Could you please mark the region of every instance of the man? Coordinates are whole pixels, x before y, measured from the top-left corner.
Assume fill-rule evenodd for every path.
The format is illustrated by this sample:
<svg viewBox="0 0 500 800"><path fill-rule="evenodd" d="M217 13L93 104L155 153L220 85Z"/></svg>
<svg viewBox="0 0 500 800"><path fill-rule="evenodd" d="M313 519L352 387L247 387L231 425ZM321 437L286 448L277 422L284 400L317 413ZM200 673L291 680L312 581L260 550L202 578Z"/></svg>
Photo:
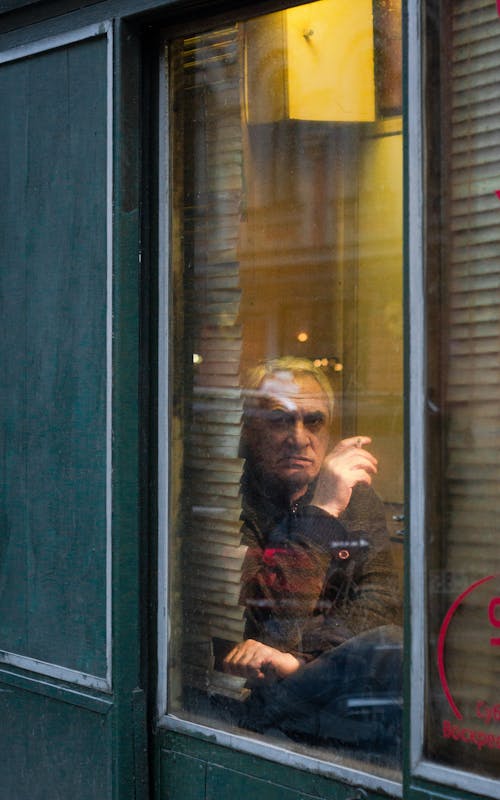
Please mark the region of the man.
<svg viewBox="0 0 500 800"><path fill-rule="evenodd" d="M280 358L255 369L245 399L241 444L245 465L242 480L243 543L248 547L242 570L241 601L245 608L245 639L231 650L224 662L226 672L245 677L251 692L242 724L255 730L280 731L305 741L331 740L359 743L381 733L389 718L398 724L399 714L393 714L400 683L400 632L395 626L399 614L398 581L391 561L382 503L370 487L377 470L377 459L364 447L372 441L366 436L348 437L332 448L331 434L334 400L331 387L324 374L305 359ZM348 719L345 710L354 700L367 710L360 725ZM377 728L372 711L376 704L382 725ZM391 709L385 720L384 707Z"/></svg>

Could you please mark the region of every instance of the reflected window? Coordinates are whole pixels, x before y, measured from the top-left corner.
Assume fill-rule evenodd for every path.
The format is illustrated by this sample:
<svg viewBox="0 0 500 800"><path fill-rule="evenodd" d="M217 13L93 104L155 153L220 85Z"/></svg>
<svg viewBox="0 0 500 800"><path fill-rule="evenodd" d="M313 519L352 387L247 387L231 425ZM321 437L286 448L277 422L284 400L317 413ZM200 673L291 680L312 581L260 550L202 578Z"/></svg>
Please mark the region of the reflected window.
<svg viewBox="0 0 500 800"><path fill-rule="evenodd" d="M500 673L500 562L498 540L500 450L498 446L499 412L499 298L498 294L500 251L498 224L500 219L497 110L500 104L500 86L494 76L500 66L500 20L495 3L479 8L469 2L431 2L427 4L428 84L429 88L428 129L429 176L428 185L428 262L427 285L429 341L428 354L427 447L427 621L428 635L425 734L424 755L433 762L497 780L499 776L500 716L498 685Z"/></svg>
<svg viewBox="0 0 500 800"><path fill-rule="evenodd" d="M369 762L381 773L392 775L399 766L401 738L401 604L403 476L402 425L402 156L400 8L396 2L320 1L168 42L171 194L170 284L172 309L170 485L168 710L177 716L347 763Z"/></svg>

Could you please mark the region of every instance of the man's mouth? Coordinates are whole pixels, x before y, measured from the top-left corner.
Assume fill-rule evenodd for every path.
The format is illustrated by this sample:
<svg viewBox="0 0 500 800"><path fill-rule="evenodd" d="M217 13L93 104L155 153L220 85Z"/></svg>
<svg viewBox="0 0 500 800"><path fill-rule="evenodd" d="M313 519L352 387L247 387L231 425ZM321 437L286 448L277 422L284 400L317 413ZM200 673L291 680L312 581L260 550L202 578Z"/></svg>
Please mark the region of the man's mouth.
<svg viewBox="0 0 500 800"><path fill-rule="evenodd" d="M312 463L312 459L303 456L295 455L288 455L284 456L280 459L280 463L284 464L293 465L303 466L308 465Z"/></svg>

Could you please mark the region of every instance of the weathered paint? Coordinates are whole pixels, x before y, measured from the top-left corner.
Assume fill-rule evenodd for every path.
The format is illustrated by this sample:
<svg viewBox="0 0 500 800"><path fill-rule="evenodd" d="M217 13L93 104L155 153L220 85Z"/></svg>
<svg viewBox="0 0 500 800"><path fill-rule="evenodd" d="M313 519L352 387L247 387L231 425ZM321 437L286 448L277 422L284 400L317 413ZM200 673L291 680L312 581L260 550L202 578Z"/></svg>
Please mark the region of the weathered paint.
<svg viewBox="0 0 500 800"><path fill-rule="evenodd" d="M1 277L2 339L5 345L3 389L1 399L5 454L1 476L4 504L0 607L3 651L105 679L107 674L106 578L107 538L106 513L106 309L107 264L106 253L106 93L101 76L106 74L106 38L77 43L0 66L1 94L12 110L2 117L1 183L8 187L9 199L0 220L3 254Z"/></svg>

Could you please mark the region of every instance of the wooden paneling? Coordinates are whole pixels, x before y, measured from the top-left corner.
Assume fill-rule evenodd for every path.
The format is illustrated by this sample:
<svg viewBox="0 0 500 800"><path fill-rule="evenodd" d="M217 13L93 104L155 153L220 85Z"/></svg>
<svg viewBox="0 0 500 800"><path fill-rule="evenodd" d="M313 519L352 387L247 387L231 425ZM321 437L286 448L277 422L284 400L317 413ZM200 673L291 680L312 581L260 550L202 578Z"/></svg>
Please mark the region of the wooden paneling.
<svg viewBox="0 0 500 800"><path fill-rule="evenodd" d="M23 691L3 683L0 692L0 713L2 721L0 728L0 750L3 755L0 789L1 796L7 800L66 800L106 800L112 796L111 765L108 761L111 735L110 716L73 705L71 698L59 702L35 692Z"/></svg>
<svg viewBox="0 0 500 800"><path fill-rule="evenodd" d="M13 653L99 676L106 675L106 275L106 75L107 41L101 37L0 66L0 93L10 112L0 117L0 183L8 200L0 215L2 266L0 274L0 322L3 347L0 406L3 434L0 474L2 521L0 573L0 647Z"/></svg>
<svg viewBox="0 0 500 800"><path fill-rule="evenodd" d="M324 800L378 800L396 795L372 788L361 789L349 782L344 782L332 776L321 775L314 771L302 771L293 767L291 763L278 763L227 747L222 747L208 738L194 738L166 731L161 756L162 789L166 789L165 793L160 793L161 800L177 798L199 800L209 800L241 797L247 800L306 800L313 798ZM350 780L355 782L357 771L361 782L362 778L359 768L366 770L366 765L347 758L343 765L351 771ZM205 794L200 785L205 780ZM394 777L388 769L386 777Z"/></svg>
<svg viewBox="0 0 500 800"><path fill-rule="evenodd" d="M207 764L203 761L184 754L172 751L166 751L163 755L161 775L161 788L159 796L159 800L168 800L182 796L182 800L205 800L205 792Z"/></svg>
<svg viewBox="0 0 500 800"><path fill-rule="evenodd" d="M217 800L222 797L234 797L240 792L244 785L244 800L312 800L312 796L301 792L293 791L270 781L258 779L241 773L214 765L209 765L207 772L207 779L206 800Z"/></svg>

